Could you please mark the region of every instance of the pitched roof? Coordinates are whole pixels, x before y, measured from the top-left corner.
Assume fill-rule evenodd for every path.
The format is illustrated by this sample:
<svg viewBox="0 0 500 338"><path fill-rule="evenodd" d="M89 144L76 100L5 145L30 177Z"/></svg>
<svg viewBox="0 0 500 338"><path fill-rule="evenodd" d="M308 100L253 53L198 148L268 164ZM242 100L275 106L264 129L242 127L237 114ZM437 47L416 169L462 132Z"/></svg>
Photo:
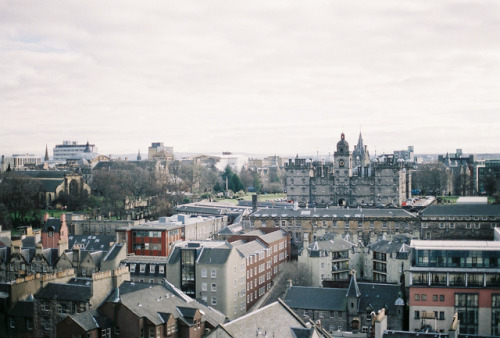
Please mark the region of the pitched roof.
<svg viewBox="0 0 500 338"><path fill-rule="evenodd" d="M476 204L456 204L444 205L440 204L438 205L432 205L423 210L421 214L422 217L441 216L500 216L500 205L486 204L488 205Z"/></svg>
<svg viewBox="0 0 500 338"><path fill-rule="evenodd" d="M353 220L365 218L382 218L393 217L416 218L418 217L403 209L394 208L372 209L361 208L349 209L342 208L340 209L327 209L323 208L309 209L305 208L296 210L290 209L283 209L276 208L272 209L262 209L257 211L250 215L250 217L267 217L276 218L285 217L302 218L306 217L309 218L313 217L322 218L350 218Z"/></svg>
<svg viewBox="0 0 500 338"><path fill-rule="evenodd" d="M24 317L33 318L34 312L34 303L31 297L31 300L23 300L19 301L13 306L9 312L9 316Z"/></svg>
<svg viewBox="0 0 500 338"><path fill-rule="evenodd" d="M56 299L63 300L84 302L89 301L92 296L91 282L88 282L88 285L83 285L67 283L68 284L56 283L51 283L47 284L44 288L40 289L34 298L41 299Z"/></svg>
<svg viewBox="0 0 500 338"><path fill-rule="evenodd" d="M115 243L116 239L114 236L100 235L70 235L68 238L68 248L73 248L76 244L81 250L92 251L109 251L112 245Z"/></svg>
<svg viewBox="0 0 500 338"><path fill-rule="evenodd" d="M221 326L233 337L255 337L257 333L270 336L279 337L296 337L293 328L306 328L306 325L283 301L280 300L236 319Z"/></svg>
<svg viewBox="0 0 500 338"><path fill-rule="evenodd" d="M411 241L411 236L398 235L393 237L392 240L380 240L376 242L369 245L368 246L371 250L379 252L387 253L408 252L410 249L409 245Z"/></svg>
<svg viewBox="0 0 500 338"><path fill-rule="evenodd" d="M192 317L197 310L200 310L202 317L210 323L214 327L225 321L225 315L190 298L184 294L167 282L161 285L157 284L142 283L124 282L119 288L119 302L125 306L139 317L145 317L156 325L162 324L165 320L165 316L160 316L159 313L170 313L176 318L180 318L187 323L192 323ZM113 293L108 297L107 302L116 302L117 295Z"/></svg>
<svg viewBox="0 0 500 338"><path fill-rule="evenodd" d="M42 232L47 232L50 230L54 231L55 232L59 232L62 225L62 223L60 219L56 218L49 218L44 224L42 228Z"/></svg>
<svg viewBox="0 0 500 338"><path fill-rule="evenodd" d="M347 288L328 288L312 287L292 286L288 291L284 300L287 306L293 309L312 309L322 311L345 311L347 302L346 297Z"/></svg>

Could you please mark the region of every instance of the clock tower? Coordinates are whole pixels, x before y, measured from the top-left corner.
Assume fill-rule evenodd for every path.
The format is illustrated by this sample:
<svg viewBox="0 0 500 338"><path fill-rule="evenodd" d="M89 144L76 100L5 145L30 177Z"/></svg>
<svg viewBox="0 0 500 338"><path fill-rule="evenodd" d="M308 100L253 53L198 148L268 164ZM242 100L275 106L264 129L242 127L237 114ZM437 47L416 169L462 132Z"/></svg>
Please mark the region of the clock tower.
<svg viewBox="0 0 500 338"><path fill-rule="evenodd" d="M345 139L345 135L343 132L341 135L341 140L337 144L337 148L334 154L334 189L335 199L339 205L349 205L350 201L350 178L352 175L352 163L350 154L349 149L349 144Z"/></svg>

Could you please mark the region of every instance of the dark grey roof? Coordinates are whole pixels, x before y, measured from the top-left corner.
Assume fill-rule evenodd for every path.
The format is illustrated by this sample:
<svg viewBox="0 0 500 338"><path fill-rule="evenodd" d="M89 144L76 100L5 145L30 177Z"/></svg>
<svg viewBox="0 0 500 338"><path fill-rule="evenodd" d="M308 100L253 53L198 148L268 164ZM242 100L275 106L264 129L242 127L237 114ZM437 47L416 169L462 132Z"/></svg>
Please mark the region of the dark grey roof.
<svg viewBox="0 0 500 338"><path fill-rule="evenodd" d="M35 236L28 236L22 239L22 247L32 247L32 248L36 247L36 240Z"/></svg>
<svg viewBox="0 0 500 338"><path fill-rule="evenodd" d="M86 331L90 331L96 329L100 327L98 323L95 319L96 316L100 316L99 312L96 310L88 310L90 311L85 311L81 313L76 313L69 316L69 318L79 325L82 329Z"/></svg>
<svg viewBox="0 0 500 338"><path fill-rule="evenodd" d="M402 209L395 208L389 209L390 208L378 209L367 209L363 208L357 209L328 209L324 208L308 209L300 209L296 210L290 209L282 209L275 208L271 209L261 209L251 214L250 217L259 217L282 218L287 217L302 218L306 217L309 218L313 217L324 218L349 218L355 220L365 218L384 218L391 217L415 218L418 217Z"/></svg>
<svg viewBox="0 0 500 338"><path fill-rule="evenodd" d="M233 337L249 337L259 331L263 335L267 332L269 336L274 335L274 337L295 337L292 328L305 328L306 325L302 319L298 316L285 304L279 299L278 301L261 308L236 319L221 326Z"/></svg>
<svg viewBox="0 0 500 338"><path fill-rule="evenodd" d="M358 282L358 286L361 294L358 311L363 312L367 307L371 307L375 312L385 307L387 308L387 313L395 313L395 304L398 299L400 299L400 293L401 289L399 285L392 284L388 284L368 283Z"/></svg>
<svg viewBox="0 0 500 338"><path fill-rule="evenodd" d="M356 276L351 276L350 283L347 291L346 296L355 297L359 297L361 294L357 281L355 277Z"/></svg>
<svg viewBox="0 0 500 338"><path fill-rule="evenodd" d="M411 240L411 236L397 235L390 240L380 240L376 242L369 245L368 246L371 250L379 252L388 253L407 252L411 251L409 245Z"/></svg>
<svg viewBox="0 0 500 338"><path fill-rule="evenodd" d="M347 289L341 289L313 287L292 286L288 291L284 300L287 306L293 309L311 309L323 311L346 311L346 295Z"/></svg>
<svg viewBox="0 0 500 338"><path fill-rule="evenodd" d="M0 236L0 247L10 247L12 242L12 240L8 237L4 236Z"/></svg>
<svg viewBox="0 0 500 338"><path fill-rule="evenodd" d="M16 303L9 312L9 316L22 317L33 318L34 312L34 304L33 300L21 300Z"/></svg>
<svg viewBox="0 0 500 338"><path fill-rule="evenodd" d="M220 208L215 208L196 206L185 205L181 205L174 208L176 212L187 213L194 213L212 215L221 215L225 214L225 211Z"/></svg>
<svg viewBox="0 0 500 338"><path fill-rule="evenodd" d="M421 214L423 217L438 216L500 216L500 205L494 205L490 204L486 205L476 204L457 204L443 205L432 205L423 210Z"/></svg>
<svg viewBox="0 0 500 338"><path fill-rule="evenodd" d="M50 230L54 231L55 232L59 232L60 228L61 228L62 224L61 220L57 218L49 218L44 224L42 228L42 232L47 232Z"/></svg>
<svg viewBox="0 0 500 338"><path fill-rule="evenodd" d="M49 283L36 294L34 298L41 299L55 299L84 302L89 301L92 295L91 284L89 281L89 285L66 284L54 283Z"/></svg>
<svg viewBox="0 0 500 338"><path fill-rule="evenodd" d="M207 321L214 327L226 320L226 318L223 314L196 301L187 296L167 282L163 284L135 283L125 281L119 288L119 302L140 317L145 317L156 325L162 324L167 317L158 315L161 313L169 313L187 323L192 323L192 318L197 309L202 310L202 318ZM117 302L117 293L113 293L108 297L107 302Z"/></svg>
<svg viewBox="0 0 500 338"><path fill-rule="evenodd" d="M82 248L80 250L93 251L109 251L112 246L116 240L114 236L100 235L94 236L96 235L70 235L68 238L68 248L71 249L76 245Z"/></svg>
<svg viewBox="0 0 500 338"><path fill-rule="evenodd" d="M124 244L122 243L115 243L108 252L103 259L103 260L107 261L111 261L116 258L124 247Z"/></svg>
<svg viewBox="0 0 500 338"><path fill-rule="evenodd" d="M297 328L291 328L292 332L293 332L295 337L298 338L309 338L313 336L314 330L313 328L307 328L299 327Z"/></svg>
<svg viewBox="0 0 500 338"><path fill-rule="evenodd" d="M231 248L203 248L200 253L196 261L201 264L211 264L220 265L225 264L231 252Z"/></svg>

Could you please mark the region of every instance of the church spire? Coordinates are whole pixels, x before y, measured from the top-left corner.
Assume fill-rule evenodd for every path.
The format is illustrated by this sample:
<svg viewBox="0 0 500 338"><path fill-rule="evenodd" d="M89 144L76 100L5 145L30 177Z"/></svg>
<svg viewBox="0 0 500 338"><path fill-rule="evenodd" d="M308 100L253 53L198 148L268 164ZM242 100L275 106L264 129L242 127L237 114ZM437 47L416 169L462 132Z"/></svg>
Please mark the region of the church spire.
<svg viewBox="0 0 500 338"><path fill-rule="evenodd" d="M49 161L48 148L47 144L46 147L44 160L45 162Z"/></svg>
<svg viewBox="0 0 500 338"><path fill-rule="evenodd" d="M141 161L142 157L141 159L140 149L138 150L137 161Z"/></svg>

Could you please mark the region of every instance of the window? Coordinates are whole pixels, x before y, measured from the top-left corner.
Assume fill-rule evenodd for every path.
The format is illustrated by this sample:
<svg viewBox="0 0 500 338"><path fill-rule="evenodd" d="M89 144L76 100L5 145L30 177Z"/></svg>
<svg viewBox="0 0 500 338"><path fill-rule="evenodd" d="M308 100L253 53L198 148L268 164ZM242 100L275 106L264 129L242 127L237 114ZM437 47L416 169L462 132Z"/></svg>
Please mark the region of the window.
<svg viewBox="0 0 500 338"><path fill-rule="evenodd" d="M444 302L445 298L445 296L443 295L439 295L439 300L440 302Z"/></svg>
<svg viewBox="0 0 500 338"><path fill-rule="evenodd" d="M211 286L211 291L217 291L217 287L216 283L212 283Z"/></svg>
<svg viewBox="0 0 500 338"><path fill-rule="evenodd" d="M164 265L160 265L159 268L159 274L164 275L164 274L165 270L164 272L165 267Z"/></svg>
<svg viewBox="0 0 500 338"><path fill-rule="evenodd" d="M130 264L129 268L130 266L130 271L131 273L135 273L136 265L137 264Z"/></svg>
<svg viewBox="0 0 500 338"><path fill-rule="evenodd" d="M445 320L445 318L444 311L440 311L439 314L439 320Z"/></svg>
<svg viewBox="0 0 500 338"><path fill-rule="evenodd" d="M29 318L27 318L26 321L26 327L28 331L34 330L33 329L33 319Z"/></svg>
<svg viewBox="0 0 500 338"><path fill-rule="evenodd" d="M207 283L202 283L202 291L207 291Z"/></svg>
<svg viewBox="0 0 500 338"><path fill-rule="evenodd" d="M216 270L215 269L211 269L211 278L216 278Z"/></svg>
<svg viewBox="0 0 500 338"><path fill-rule="evenodd" d="M152 264L151 266L150 264L150 273L155 273L156 269L156 266Z"/></svg>
<svg viewBox="0 0 500 338"><path fill-rule="evenodd" d="M420 301L420 294L415 294L414 297L415 301Z"/></svg>
<svg viewBox="0 0 500 338"><path fill-rule="evenodd" d="M432 296L433 300L434 301L436 301L434 302L438 301L438 295L434 295Z"/></svg>
<svg viewBox="0 0 500 338"><path fill-rule="evenodd" d="M201 271L201 276L203 277L207 277L207 269L203 268Z"/></svg>
<svg viewBox="0 0 500 338"><path fill-rule="evenodd" d="M211 303L212 305L216 305L217 303L217 299L214 295L212 298L211 296Z"/></svg>
<svg viewBox="0 0 500 338"><path fill-rule="evenodd" d="M11 317L9 319L9 324L10 328L15 328L15 319Z"/></svg>
<svg viewBox="0 0 500 338"><path fill-rule="evenodd" d="M414 319L420 319L420 311L415 311L414 314Z"/></svg>
<svg viewBox="0 0 500 338"><path fill-rule="evenodd" d="M421 296L421 300L424 301L426 301L426 294L422 294Z"/></svg>
<svg viewBox="0 0 500 338"><path fill-rule="evenodd" d="M144 264L140 264L140 273L145 273L146 265Z"/></svg>

